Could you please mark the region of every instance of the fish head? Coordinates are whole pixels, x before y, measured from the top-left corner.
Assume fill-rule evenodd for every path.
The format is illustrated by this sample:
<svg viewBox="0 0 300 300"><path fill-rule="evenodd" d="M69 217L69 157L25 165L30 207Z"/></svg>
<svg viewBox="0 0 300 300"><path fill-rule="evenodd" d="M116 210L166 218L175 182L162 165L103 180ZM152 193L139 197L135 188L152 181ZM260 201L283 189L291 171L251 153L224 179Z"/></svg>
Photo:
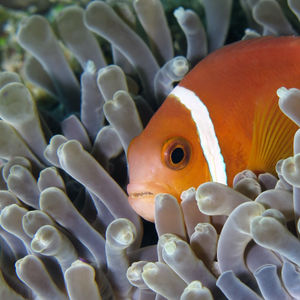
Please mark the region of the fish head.
<svg viewBox="0 0 300 300"><path fill-rule="evenodd" d="M133 139L129 147L127 156L129 168L129 183L127 189L129 196L129 203L136 212L145 219L154 222L155 200L155 196L160 193L168 193L177 198L179 202L181 193L191 187L197 187L200 183L211 180L207 164L204 157L199 140L197 129L191 118L190 112L180 103L176 97L170 94L160 108L152 118L143 132L137 137Z"/></svg>

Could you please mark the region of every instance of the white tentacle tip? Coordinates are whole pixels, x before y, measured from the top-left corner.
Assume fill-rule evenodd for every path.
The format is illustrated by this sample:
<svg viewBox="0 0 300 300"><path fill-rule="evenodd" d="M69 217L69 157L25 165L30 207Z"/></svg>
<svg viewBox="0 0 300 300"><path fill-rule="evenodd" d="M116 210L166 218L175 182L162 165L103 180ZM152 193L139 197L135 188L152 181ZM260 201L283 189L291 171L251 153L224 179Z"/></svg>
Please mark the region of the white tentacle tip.
<svg viewBox="0 0 300 300"><path fill-rule="evenodd" d="M288 89L284 87L280 87L278 90L277 88L277 92L276 92L279 98L285 97L290 93L289 89Z"/></svg>
<svg viewBox="0 0 300 300"><path fill-rule="evenodd" d="M288 158L284 160L281 167L281 171L282 175L287 182L292 185L299 188L300 186L300 154L296 154L295 156L291 157Z"/></svg>

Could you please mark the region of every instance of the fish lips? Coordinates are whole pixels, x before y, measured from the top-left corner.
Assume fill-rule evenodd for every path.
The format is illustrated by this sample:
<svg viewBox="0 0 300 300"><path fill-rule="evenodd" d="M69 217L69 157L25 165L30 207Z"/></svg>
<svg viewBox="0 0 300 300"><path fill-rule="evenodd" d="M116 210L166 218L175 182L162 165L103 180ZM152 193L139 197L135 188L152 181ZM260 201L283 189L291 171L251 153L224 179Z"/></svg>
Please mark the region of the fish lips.
<svg viewBox="0 0 300 300"><path fill-rule="evenodd" d="M128 196L128 200L133 209L142 217L150 222L154 222L155 204L155 195L162 193L167 193L175 195L175 193L169 186L151 182L146 182L144 183L129 183L127 187Z"/></svg>

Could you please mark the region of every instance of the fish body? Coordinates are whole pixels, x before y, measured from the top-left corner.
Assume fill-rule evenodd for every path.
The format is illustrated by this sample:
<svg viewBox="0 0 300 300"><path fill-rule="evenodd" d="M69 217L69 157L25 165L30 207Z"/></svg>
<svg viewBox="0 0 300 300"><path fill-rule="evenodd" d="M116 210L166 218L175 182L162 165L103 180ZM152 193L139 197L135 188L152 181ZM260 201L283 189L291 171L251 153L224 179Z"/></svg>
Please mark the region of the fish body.
<svg viewBox="0 0 300 300"><path fill-rule="evenodd" d="M180 201L180 196L183 191L191 187L198 187L202 182L213 181L231 185L235 174L245 169L249 169L257 173L268 172L273 173L277 161L292 154L293 137L298 127L281 112L278 106L277 89L283 86L287 88L300 88L300 37L265 37L231 44L214 52L198 63L172 91L150 121L141 135L133 139L128 150L129 178L128 192L130 204L137 213L149 221L154 221L154 198L157 193L170 193Z"/></svg>

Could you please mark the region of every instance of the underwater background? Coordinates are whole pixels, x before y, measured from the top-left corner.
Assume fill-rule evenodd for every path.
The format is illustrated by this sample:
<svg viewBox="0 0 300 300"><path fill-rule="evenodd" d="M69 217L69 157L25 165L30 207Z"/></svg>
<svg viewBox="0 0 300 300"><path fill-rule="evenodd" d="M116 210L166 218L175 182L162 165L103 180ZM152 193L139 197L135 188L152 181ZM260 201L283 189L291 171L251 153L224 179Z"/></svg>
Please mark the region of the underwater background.
<svg viewBox="0 0 300 300"><path fill-rule="evenodd" d="M219 0L179 1L175 0L39 1L0 1L0 166L1 170L0 187L0 299L248 299L300 299L300 221L300 183L299 166L300 139L298 130L294 138L294 156L279 161L275 167L277 174L255 174L249 169L236 175L232 188L213 182L190 188L182 194L180 204L172 195L164 194L157 196L157 209L154 224L141 219L128 204L126 189L128 182L126 153L130 141L141 132L164 99L189 70L210 53L226 44L242 40L268 36L299 35L300 0ZM299 126L300 122L300 91L295 88L279 93L281 110Z"/></svg>

